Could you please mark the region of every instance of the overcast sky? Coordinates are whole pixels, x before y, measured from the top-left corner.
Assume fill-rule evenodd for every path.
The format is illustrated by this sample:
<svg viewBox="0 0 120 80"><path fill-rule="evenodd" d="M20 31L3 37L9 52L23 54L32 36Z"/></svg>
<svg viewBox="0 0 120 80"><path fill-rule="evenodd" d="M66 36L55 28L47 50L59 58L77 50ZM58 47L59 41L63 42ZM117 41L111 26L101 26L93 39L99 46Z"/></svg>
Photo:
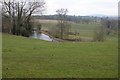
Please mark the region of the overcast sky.
<svg viewBox="0 0 120 80"><path fill-rule="evenodd" d="M118 15L118 4L119 0L44 0L46 1L47 11L46 9L46 14L51 14L49 15L56 14L55 10L56 11L58 9L63 8L67 8L69 12L68 14L71 15L81 15L83 16L93 14L97 14L112 15Z"/></svg>

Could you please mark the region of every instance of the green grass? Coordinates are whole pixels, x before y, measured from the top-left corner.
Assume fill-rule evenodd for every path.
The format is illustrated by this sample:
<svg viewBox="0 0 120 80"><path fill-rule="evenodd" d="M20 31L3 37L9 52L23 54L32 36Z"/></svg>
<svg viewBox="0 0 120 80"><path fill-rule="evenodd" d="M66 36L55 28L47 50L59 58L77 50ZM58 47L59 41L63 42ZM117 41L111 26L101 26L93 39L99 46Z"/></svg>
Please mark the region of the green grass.
<svg viewBox="0 0 120 80"><path fill-rule="evenodd" d="M71 32L75 32L76 31L80 33L79 37L80 36L83 37L84 36L88 37L92 37L94 33L94 32L100 25L101 24L93 23L87 24L83 24L71 23ZM43 26L42 29L49 30L50 27L53 27L57 25L57 23L42 23Z"/></svg>
<svg viewBox="0 0 120 80"><path fill-rule="evenodd" d="M71 22L70 21L71 25L71 32L76 32L76 31L80 33L78 36L81 38L86 39L93 39L95 32L96 31L100 29L99 27L103 26L99 23L94 23L84 24ZM57 22L58 21L52 20L37 20L41 22L40 23L42 24L42 30L48 30L49 32L49 30L54 28L55 26L56 28ZM106 40L109 41L117 41L117 34L115 35L106 36Z"/></svg>
<svg viewBox="0 0 120 80"><path fill-rule="evenodd" d="M49 78L114 78L118 77L118 73L117 75L118 69L118 47L117 42L114 41L110 42L67 42L63 43L53 42L44 41L37 39L27 38L19 36L15 36L6 34L3 34L3 78Z"/></svg>
<svg viewBox="0 0 120 80"><path fill-rule="evenodd" d="M71 32L75 32L76 31L80 33L79 37L80 36L83 37L87 36L85 37L92 37L94 33L95 30L100 28L97 28L101 26L101 24L99 23L92 23L86 24L78 23L70 22L71 24ZM38 20L42 25L42 29L45 30L49 30L49 28L54 27L57 25L57 21L55 20Z"/></svg>

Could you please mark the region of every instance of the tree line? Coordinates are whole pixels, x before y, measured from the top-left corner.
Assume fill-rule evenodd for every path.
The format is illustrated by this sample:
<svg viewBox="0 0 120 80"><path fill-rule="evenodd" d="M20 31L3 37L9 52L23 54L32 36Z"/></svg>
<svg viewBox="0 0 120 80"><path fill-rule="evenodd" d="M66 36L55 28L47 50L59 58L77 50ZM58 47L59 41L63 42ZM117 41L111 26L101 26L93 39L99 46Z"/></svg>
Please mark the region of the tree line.
<svg viewBox="0 0 120 80"><path fill-rule="evenodd" d="M69 15L65 15L67 16L67 20L70 21L77 23L87 24L86 23L88 24L94 22L100 22L101 18L100 17L88 16L83 16ZM54 20L58 20L59 15L57 15L57 13L54 15L43 15L41 16L37 15L31 16L37 19L45 19Z"/></svg>

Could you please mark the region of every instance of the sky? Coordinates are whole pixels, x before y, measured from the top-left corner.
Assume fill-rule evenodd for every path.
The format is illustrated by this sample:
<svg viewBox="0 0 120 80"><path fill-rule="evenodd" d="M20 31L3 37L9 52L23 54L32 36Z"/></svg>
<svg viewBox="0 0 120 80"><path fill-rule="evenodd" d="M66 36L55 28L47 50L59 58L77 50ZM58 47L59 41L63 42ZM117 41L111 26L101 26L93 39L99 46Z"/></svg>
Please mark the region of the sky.
<svg viewBox="0 0 120 80"><path fill-rule="evenodd" d="M65 8L65 9L67 8L69 12L68 15L78 15L83 16L95 14L101 14L109 16L114 16L118 15L118 4L119 0L45 0L46 4L46 10L45 14L50 15L56 14L56 10L58 9Z"/></svg>

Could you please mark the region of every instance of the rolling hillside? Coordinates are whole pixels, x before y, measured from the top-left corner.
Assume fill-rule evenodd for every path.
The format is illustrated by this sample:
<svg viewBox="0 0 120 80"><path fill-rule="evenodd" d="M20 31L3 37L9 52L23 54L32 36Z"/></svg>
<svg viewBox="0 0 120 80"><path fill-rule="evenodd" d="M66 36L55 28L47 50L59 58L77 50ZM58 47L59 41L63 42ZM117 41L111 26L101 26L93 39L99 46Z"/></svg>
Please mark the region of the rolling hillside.
<svg viewBox="0 0 120 80"><path fill-rule="evenodd" d="M45 78L43 77L50 78L109 78L117 78L118 76L117 72L118 70L118 47L117 42L64 42L66 43L52 42L44 41L37 39L27 38L19 36L15 36L7 34L3 34L3 78Z"/></svg>

